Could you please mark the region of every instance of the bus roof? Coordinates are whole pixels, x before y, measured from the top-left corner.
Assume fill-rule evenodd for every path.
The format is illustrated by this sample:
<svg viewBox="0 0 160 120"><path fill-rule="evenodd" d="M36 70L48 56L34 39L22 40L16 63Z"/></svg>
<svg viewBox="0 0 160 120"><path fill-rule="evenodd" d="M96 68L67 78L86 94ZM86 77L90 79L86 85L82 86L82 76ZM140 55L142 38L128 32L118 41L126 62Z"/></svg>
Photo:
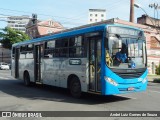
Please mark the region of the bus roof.
<svg viewBox="0 0 160 120"><path fill-rule="evenodd" d="M87 33L97 31L101 31L105 29L106 27L106 25L104 24L102 25L94 26L80 29L76 30L73 29L72 31L65 31L55 34L47 36L34 39L30 40L27 40L22 42L16 43L11 46L15 47L13 46L20 46L18 45L22 46L20 45L30 44L38 42L46 41L58 38L63 38L68 36L79 35L85 33Z"/></svg>
<svg viewBox="0 0 160 120"><path fill-rule="evenodd" d="M116 19L112 19L104 21L91 24L84 25L82 26L69 29L62 31L59 32L48 36L38 38L30 40L23 41L23 42L16 43L12 45L13 47L18 46L29 44L36 43L44 41L49 41L49 40L61 38L69 36L78 35L85 33L93 32L95 31L99 31L106 30L104 29L108 26L114 26L114 25L123 27L127 27L133 29L141 30L141 29L134 27L121 24L116 23Z"/></svg>

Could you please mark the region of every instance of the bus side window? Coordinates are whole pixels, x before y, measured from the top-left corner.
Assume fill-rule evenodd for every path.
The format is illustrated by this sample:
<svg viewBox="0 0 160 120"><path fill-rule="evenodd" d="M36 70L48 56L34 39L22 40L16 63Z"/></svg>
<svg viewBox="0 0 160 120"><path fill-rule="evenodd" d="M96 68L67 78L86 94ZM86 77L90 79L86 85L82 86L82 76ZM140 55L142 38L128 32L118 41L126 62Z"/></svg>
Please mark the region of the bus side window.
<svg viewBox="0 0 160 120"><path fill-rule="evenodd" d="M45 59L46 58L53 58L54 57L55 45L55 40L53 40L45 42L44 48L46 49L44 50L41 49L41 52L45 52L43 54Z"/></svg>
<svg viewBox="0 0 160 120"><path fill-rule="evenodd" d="M85 45L84 41L84 37L80 35L80 36L73 37L69 39L69 57L84 57L85 55L85 50L84 47L85 49L84 45L85 47L84 43Z"/></svg>
<svg viewBox="0 0 160 120"><path fill-rule="evenodd" d="M14 59L15 53L15 47L13 47L12 50L12 59Z"/></svg>
<svg viewBox="0 0 160 120"><path fill-rule="evenodd" d="M56 50L55 48L55 55L54 53L55 57L68 57L68 38L64 38L62 39L56 40L55 45Z"/></svg>

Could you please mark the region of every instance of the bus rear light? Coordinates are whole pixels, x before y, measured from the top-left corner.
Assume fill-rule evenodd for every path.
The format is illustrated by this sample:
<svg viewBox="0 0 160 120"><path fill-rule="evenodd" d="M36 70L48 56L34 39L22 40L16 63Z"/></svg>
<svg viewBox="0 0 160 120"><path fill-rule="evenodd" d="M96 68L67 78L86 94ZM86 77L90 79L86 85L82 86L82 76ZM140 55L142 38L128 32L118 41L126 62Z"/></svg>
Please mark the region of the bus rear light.
<svg viewBox="0 0 160 120"><path fill-rule="evenodd" d="M118 86L118 84L112 79L105 76L104 79L111 84L115 86Z"/></svg>

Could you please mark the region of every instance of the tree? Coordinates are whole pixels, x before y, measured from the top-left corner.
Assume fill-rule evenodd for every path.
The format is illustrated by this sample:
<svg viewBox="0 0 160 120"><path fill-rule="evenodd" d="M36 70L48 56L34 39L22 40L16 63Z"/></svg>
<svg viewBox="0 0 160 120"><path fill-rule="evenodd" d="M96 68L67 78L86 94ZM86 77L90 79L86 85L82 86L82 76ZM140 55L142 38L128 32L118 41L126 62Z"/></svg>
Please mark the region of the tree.
<svg viewBox="0 0 160 120"><path fill-rule="evenodd" d="M2 32L0 32L0 36L1 40L0 42L2 43L4 48L8 48L11 49L12 45L12 44L23 41L28 40L30 39L28 35L20 31L7 27L3 29L2 28Z"/></svg>
<svg viewBox="0 0 160 120"><path fill-rule="evenodd" d="M159 75L160 75L160 63L157 67L156 65L156 74Z"/></svg>

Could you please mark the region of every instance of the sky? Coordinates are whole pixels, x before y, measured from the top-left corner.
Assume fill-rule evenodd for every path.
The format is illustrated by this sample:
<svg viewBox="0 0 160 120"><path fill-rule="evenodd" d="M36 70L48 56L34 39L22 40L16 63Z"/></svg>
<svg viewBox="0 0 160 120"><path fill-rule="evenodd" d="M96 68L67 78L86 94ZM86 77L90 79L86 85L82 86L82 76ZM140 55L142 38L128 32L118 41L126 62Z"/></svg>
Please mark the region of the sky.
<svg viewBox="0 0 160 120"><path fill-rule="evenodd" d="M88 10L91 9L106 9L106 11L107 19L116 18L118 18L124 20L129 21L130 4L130 0L0 0L0 28L4 28L7 24L7 22L5 21L7 16L14 16L27 15L31 16L33 12L34 13L37 14L38 19L43 20L52 19L61 23L64 27L69 28L87 24L88 20ZM135 0L135 3L139 4L147 13L149 16L154 17L154 9L149 7L149 4L157 3L160 7L160 0ZM140 17L144 13L141 9L135 8L135 20L136 22L137 17ZM160 18L160 10L159 8L159 13L158 18Z"/></svg>

